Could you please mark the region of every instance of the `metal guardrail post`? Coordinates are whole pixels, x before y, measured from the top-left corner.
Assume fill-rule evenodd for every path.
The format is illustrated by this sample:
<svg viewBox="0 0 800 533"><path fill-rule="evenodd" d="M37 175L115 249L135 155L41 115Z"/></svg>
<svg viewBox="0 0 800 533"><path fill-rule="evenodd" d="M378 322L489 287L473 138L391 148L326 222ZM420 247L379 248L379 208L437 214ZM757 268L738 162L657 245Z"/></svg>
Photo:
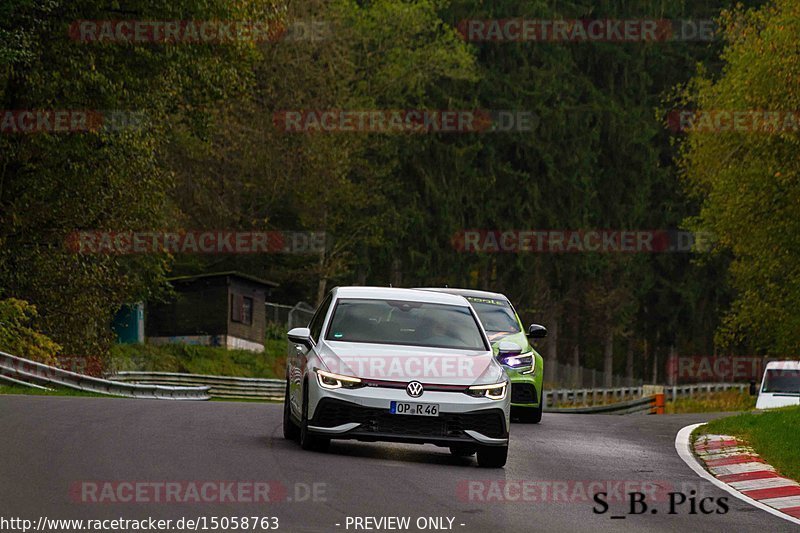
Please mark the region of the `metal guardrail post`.
<svg viewBox="0 0 800 533"><path fill-rule="evenodd" d="M662 393L658 393L654 396L653 409L654 414L661 415L665 414L665 395L662 391Z"/></svg>

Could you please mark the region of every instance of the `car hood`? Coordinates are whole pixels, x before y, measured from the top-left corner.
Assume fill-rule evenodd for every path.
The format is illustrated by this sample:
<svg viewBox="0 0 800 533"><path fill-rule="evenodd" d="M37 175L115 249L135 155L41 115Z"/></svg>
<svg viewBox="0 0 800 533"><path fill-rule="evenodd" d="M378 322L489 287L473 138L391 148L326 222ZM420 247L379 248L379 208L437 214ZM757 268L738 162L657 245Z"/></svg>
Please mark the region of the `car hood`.
<svg viewBox="0 0 800 533"><path fill-rule="evenodd" d="M459 350L424 347L329 341L325 341L320 347L318 354L327 369L332 372L367 379L406 382L414 380L429 384L469 385L495 383L503 381L505 373L490 351L482 350Z"/></svg>

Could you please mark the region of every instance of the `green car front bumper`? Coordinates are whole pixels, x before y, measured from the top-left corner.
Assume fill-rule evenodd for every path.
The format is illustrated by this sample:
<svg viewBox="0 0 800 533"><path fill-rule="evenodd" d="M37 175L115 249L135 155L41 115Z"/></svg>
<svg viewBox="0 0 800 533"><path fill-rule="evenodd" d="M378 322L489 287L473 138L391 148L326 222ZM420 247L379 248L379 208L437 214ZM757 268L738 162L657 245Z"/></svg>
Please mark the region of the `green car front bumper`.
<svg viewBox="0 0 800 533"><path fill-rule="evenodd" d="M542 395L543 373L543 359L538 353L533 351L535 361L533 372L524 374L519 371L509 367L504 366L511 383L511 404L512 408L537 408L541 405Z"/></svg>

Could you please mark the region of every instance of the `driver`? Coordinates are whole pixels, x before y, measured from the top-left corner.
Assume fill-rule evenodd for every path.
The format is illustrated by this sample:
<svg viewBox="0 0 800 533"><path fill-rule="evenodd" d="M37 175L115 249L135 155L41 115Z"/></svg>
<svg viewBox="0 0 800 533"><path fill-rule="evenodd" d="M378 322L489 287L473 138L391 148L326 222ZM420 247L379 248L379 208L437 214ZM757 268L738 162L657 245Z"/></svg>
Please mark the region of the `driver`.
<svg viewBox="0 0 800 533"><path fill-rule="evenodd" d="M430 333L426 339L426 341L432 345L436 345L449 346L453 344L453 336L448 326L444 320L436 316L431 317Z"/></svg>

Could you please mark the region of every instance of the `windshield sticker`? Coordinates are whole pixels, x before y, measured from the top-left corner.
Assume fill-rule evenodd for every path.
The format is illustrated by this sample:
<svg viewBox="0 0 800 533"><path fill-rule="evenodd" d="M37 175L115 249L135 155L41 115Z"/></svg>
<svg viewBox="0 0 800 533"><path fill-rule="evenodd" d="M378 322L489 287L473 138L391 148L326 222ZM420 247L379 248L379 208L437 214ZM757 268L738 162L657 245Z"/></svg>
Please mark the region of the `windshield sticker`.
<svg viewBox="0 0 800 533"><path fill-rule="evenodd" d="M473 297L466 297L467 300L474 303L483 303L493 305L501 306L505 306L505 302L501 300L487 298Z"/></svg>

